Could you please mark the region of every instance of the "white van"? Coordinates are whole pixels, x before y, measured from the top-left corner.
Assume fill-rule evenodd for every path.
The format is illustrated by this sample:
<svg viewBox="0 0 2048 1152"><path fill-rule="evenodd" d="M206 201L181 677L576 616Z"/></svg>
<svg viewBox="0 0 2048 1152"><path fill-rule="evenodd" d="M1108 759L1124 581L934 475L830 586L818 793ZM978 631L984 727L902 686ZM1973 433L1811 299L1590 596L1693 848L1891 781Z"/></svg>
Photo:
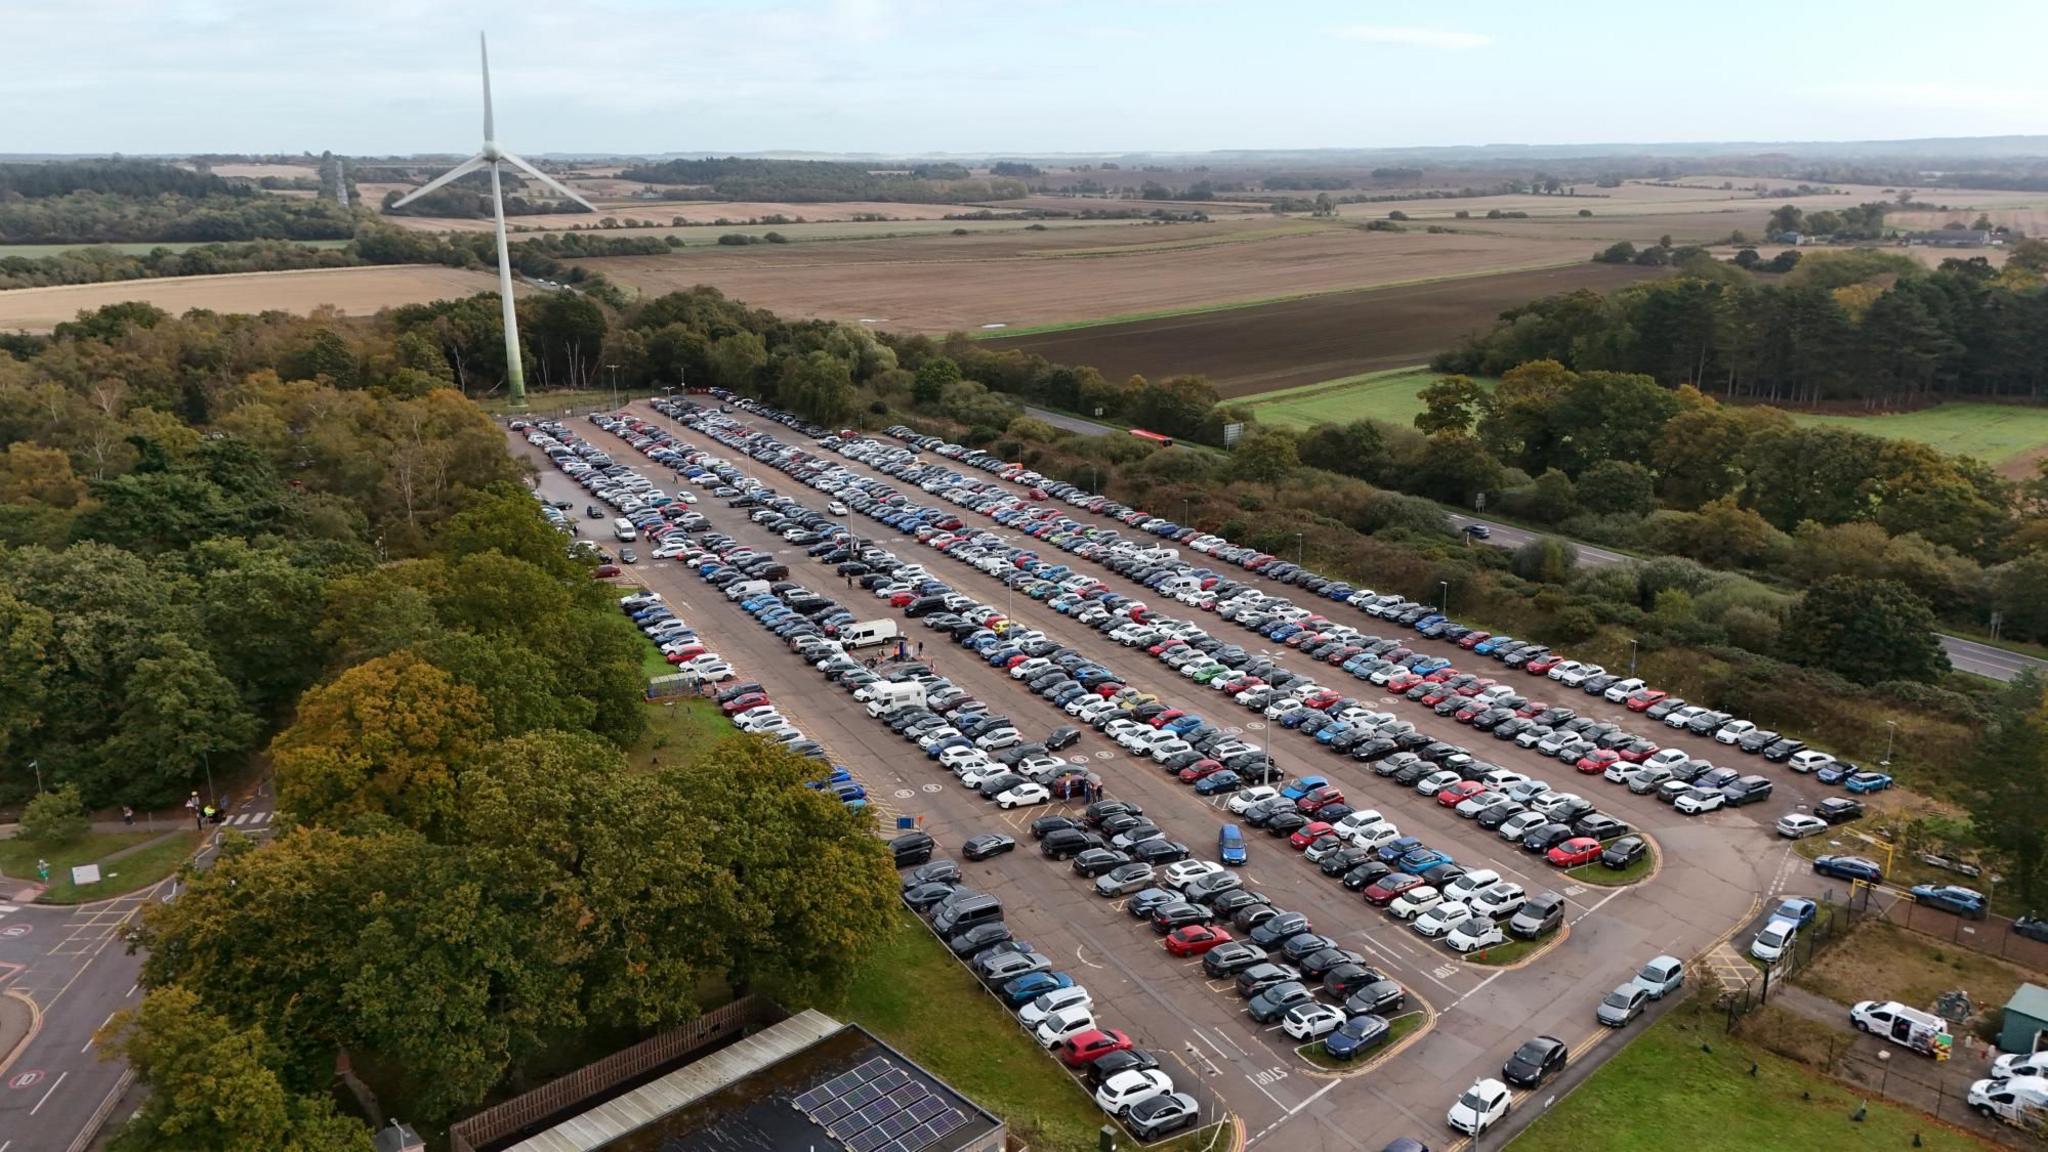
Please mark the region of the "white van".
<svg viewBox="0 0 2048 1152"><path fill-rule="evenodd" d="M897 622L889 619L877 619L843 626L837 634L837 638L844 647L850 649L887 643L897 638L900 632Z"/></svg>
<svg viewBox="0 0 2048 1152"><path fill-rule="evenodd" d="M618 541L629 543L638 540L638 533L632 521L622 517L614 520L612 527L613 534Z"/></svg>
<svg viewBox="0 0 2048 1152"><path fill-rule="evenodd" d="M1949 1023L1936 1015L1896 1002L1863 1001L1853 1006L1850 1013L1852 1024L1859 1030L1876 1034L1904 1047L1927 1054L1933 1054L1937 1037L1948 1033Z"/></svg>
<svg viewBox="0 0 2048 1152"><path fill-rule="evenodd" d="M2006 1080L1987 1079L1974 1082L1969 1089L1967 1099L1971 1107L2013 1126L2032 1129L2038 1128L2048 1114L2048 1079L2037 1077L2025 1077Z"/></svg>
<svg viewBox="0 0 2048 1152"><path fill-rule="evenodd" d="M770 583L764 580L737 581L725 589L725 594L728 599L737 602L753 596L765 594L770 591Z"/></svg>

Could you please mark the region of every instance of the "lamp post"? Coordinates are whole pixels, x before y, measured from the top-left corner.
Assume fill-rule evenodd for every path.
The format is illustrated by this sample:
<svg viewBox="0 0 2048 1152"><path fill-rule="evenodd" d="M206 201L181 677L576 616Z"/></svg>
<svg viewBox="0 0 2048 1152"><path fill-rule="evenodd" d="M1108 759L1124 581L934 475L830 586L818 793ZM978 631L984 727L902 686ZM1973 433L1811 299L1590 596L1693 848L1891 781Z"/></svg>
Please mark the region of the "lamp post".
<svg viewBox="0 0 2048 1152"><path fill-rule="evenodd" d="M1444 615L1448 615L1448 580L1440 580L1441 599L1440 606L1440 610Z"/></svg>
<svg viewBox="0 0 2048 1152"><path fill-rule="evenodd" d="M610 371L611 381L612 402L614 408L618 408L618 396L617 373L619 366L615 364L608 364L606 368Z"/></svg>
<svg viewBox="0 0 2048 1152"><path fill-rule="evenodd" d="M1893 752L1896 726L1895 722L1887 720L1887 749L1881 765L1888 768L1890 767Z"/></svg>
<svg viewBox="0 0 2048 1152"><path fill-rule="evenodd" d="M1187 526L1191 520L1191 498L1185 497L1183 499L1184 510L1183 519L1183 526Z"/></svg>
<svg viewBox="0 0 2048 1152"><path fill-rule="evenodd" d="M1305 567L1305 533L1295 533L1297 540L1297 565L1301 567Z"/></svg>
<svg viewBox="0 0 2048 1152"><path fill-rule="evenodd" d="M1630 638L1629 642L1631 651L1630 666L1630 674L1632 678L1637 670L1638 646L1638 641L1634 638Z"/></svg>

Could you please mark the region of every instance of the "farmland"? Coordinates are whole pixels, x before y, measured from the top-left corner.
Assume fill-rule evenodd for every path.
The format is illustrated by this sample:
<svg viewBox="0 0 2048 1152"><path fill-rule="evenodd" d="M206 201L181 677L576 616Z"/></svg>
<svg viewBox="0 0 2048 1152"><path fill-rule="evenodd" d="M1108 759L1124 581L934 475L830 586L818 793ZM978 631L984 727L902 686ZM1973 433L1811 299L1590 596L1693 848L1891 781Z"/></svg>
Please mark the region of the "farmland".
<svg viewBox="0 0 2048 1152"><path fill-rule="evenodd" d="M1417 364L1466 333L1487 328L1499 312L1543 295L1585 288L1606 291L1659 274L1660 270L1577 262L1561 268L1442 280L1362 291L1331 293L1271 304L998 339L997 346L1021 348L1060 362L1092 365L1111 378L1197 373L1207 375L1225 397L1240 397L1306 385L1318 385ZM1362 402L1367 393L1385 401L1401 389L1374 381L1357 390L1340 392L1325 403L1340 410Z"/></svg>
<svg viewBox="0 0 2048 1152"><path fill-rule="evenodd" d="M686 252L668 256L602 258L579 262L627 286L655 294L706 283L751 304L793 315L871 322L899 330L938 333L1094 323L1365 288L1585 262L1583 243L1456 234L1370 232L1340 224L1248 218L1225 222L1088 228L1054 225L1042 232L996 233ZM1297 382L1341 374L1318 366L1288 379ZM1518 304L1541 289L1515 295Z"/></svg>
<svg viewBox="0 0 2048 1152"><path fill-rule="evenodd" d="M496 278L488 272L431 266L383 266L172 278L0 291L0 330L47 331L81 312L124 301L143 300L174 314L197 308L226 312L258 313L272 309L306 314L326 305L348 314L366 314L387 307L495 291Z"/></svg>

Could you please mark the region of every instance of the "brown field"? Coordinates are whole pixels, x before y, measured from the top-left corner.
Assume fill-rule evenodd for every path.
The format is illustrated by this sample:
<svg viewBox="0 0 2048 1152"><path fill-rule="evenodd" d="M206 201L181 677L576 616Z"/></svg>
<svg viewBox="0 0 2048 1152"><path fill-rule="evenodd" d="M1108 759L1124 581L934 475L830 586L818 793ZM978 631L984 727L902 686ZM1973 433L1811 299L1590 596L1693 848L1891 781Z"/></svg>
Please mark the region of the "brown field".
<svg viewBox="0 0 2048 1152"><path fill-rule="evenodd" d="M318 179L318 168L313 165L265 164L218 164L211 167L212 174L225 178L259 179L266 177L276 177L286 179Z"/></svg>
<svg viewBox="0 0 2048 1152"><path fill-rule="evenodd" d="M2032 206L1953 209L1946 211L1921 211L1897 212L1887 216L1887 221L1902 228L1914 230L1940 230L1953 222L1966 227L1975 222L1980 214L1988 216L1993 225L2015 229L2030 237L2048 234L2048 207Z"/></svg>
<svg viewBox="0 0 2048 1152"><path fill-rule="evenodd" d="M1225 397L1236 397L1420 363L1466 334L1489 327L1499 312L1543 295L1587 288L1606 291L1663 273L1661 269L1583 263L1561 268L1323 295L1271 304L989 340L991 346L1023 349L1062 363L1092 365L1112 380L1139 374L1152 378L1181 374L1206 374Z"/></svg>
<svg viewBox="0 0 2048 1152"><path fill-rule="evenodd" d="M1168 208L1178 210L1201 210L1212 216L1237 215L1252 213L1269 213L1269 208L1263 203L1222 201L1151 201L1100 196L1065 196L1045 194L1035 194L1020 198L980 202L981 206L996 209L1062 211L1078 212L1088 210L1130 210L1148 211L1154 208Z"/></svg>
<svg viewBox="0 0 2048 1152"><path fill-rule="evenodd" d="M581 261L622 284L655 294L706 283L753 305L792 315L870 322L900 330L935 333L1064 324L1575 263L1589 255L1581 242L1455 234L1375 233L1338 225L1250 219L1206 224L1140 225L1137 235L1123 228L900 238L889 240L690 251L659 257L622 257Z"/></svg>
<svg viewBox="0 0 2048 1152"><path fill-rule="evenodd" d="M326 306L347 314L369 314L381 308L496 291L496 278L490 273L433 266L386 266L229 274L0 291L0 330L46 331L84 311L123 301L144 300L174 314L197 308L229 313L279 310L304 314Z"/></svg>

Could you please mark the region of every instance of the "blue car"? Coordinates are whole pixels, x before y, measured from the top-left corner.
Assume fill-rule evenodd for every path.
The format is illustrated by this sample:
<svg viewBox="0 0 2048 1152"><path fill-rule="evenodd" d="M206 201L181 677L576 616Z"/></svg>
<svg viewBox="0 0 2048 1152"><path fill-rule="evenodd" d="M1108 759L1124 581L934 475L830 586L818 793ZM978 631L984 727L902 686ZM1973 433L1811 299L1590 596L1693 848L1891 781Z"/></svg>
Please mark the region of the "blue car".
<svg viewBox="0 0 2048 1152"><path fill-rule="evenodd" d="M1893 785L1892 777L1885 773L1873 771L1860 771L1848 775L1844 781L1844 786L1849 793L1873 793L1887 789Z"/></svg>
<svg viewBox="0 0 2048 1152"><path fill-rule="evenodd" d="M1489 655L1498 649L1517 642L1511 637L1506 635L1495 635L1475 646L1472 651L1479 655Z"/></svg>
<svg viewBox="0 0 2048 1152"><path fill-rule="evenodd" d="M1988 909L1988 901L1984 895L1968 888L1951 885L1922 884L1914 886L1910 891L1915 902L1974 919L1984 919Z"/></svg>
<svg viewBox="0 0 2048 1152"><path fill-rule="evenodd" d="M1424 847L1423 842L1417 836L1401 836L1382 846L1376 855L1383 862L1394 862L1413 851Z"/></svg>
<svg viewBox="0 0 2048 1152"><path fill-rule="evenodd" d="M1843 783L1853 770L1852 766L1844 762L1837 761L1826 764L1815 772L1815 779L1822 784L1835 785Z"/></svg>
<svg viewBox="0 0 2048 1152"><path fill-rule="evenodd" d="M1384 1042L1390 1033L1390 1022L1377 1015L1368 1013L1355 1016L1323 1038L1324 1049L1334 1059L1351 1059L1363 1052Z"/></svg>
<svg viewBox="0 0 2048 1152"><path fill-rule="evenodd" d="M1178 718L1163 726L1165 730L1170 732L1177 736L1184 736L1188 733L1202 726L1204 722L1199 715L1190 714Z"/></svg>
<svg viewBox="0 0 2048 1152"><path fill-rule="evenodd" d="M1770 919L1774 921L1787 921L1798 927L1803 927L1813 921L1817 913L1817 905L1813 900L1802 898L1786 898L1772 912Z"/></svg>
<svg viewBox="0 0 2048 1152"><path fill-rule="evenodd" d="M1813 871L1819 875L1873 884L1882 883L1884 878L1880 865L1866 858L1848 855L1824 855L1814 858Z"/></svg>
<svg viewBox="0 0 2048 1152"><path fill-rule="evenodd" d="M1411 670L1419 675L1426 676L1451 666L1452 662L1447 658L1436 656L1420 658L1410 665Z"/></svg>
<svg viewBox="0 0 2048 1152"><path fill-rule="evenodd" d="M1298 780L1282 789L1282 795L1289 799L1298 800L1312 790L1325 786L1330 783L1326 777L1319 775L1309 775Z"/></svg>
<svg viewBox="0 0 2048 1152"><path fill-rule="evenodd" d="M1198 781L1194 788L1195 794L1202 796L1219 795L1237 790L1244 783L1237 771L1226 769L1213 773Z"/></svg>
<svg viewBox="0 0 2048 1152"><path fill-rule="evenodd" d="M1048 992L1073 987L1074 980L1066 973L1041 971L1018 977L1009 981L1002 986L1001 993L1006 1002L1013 1008L1019 1008Z"/></svg>
<svg viewBox="0 0 2048 1152"><path fill-rule="evenodd" d="M1426 847L1418 847L1402 855L1394 865L1399 871L1417 875L1441 865L1454 863L1453 857L1439 850Z"/></svg>
<svg viewBox="0 0 2048 1152"><path fill-rule="evenodd" d="M1432 613L1415 621L1412 626L1416 630L1420 631L1443 622L1447 619L1442 613Z"/></svg>
<svg viewBox="0 0 2048 1152"><path fill-rule="evenodd" d="M1224 865L1244 865L1248 857L1245 839L1239 826L1235 824L1226 824L1221 826L1218 845L1218 858Z"/></svg>

